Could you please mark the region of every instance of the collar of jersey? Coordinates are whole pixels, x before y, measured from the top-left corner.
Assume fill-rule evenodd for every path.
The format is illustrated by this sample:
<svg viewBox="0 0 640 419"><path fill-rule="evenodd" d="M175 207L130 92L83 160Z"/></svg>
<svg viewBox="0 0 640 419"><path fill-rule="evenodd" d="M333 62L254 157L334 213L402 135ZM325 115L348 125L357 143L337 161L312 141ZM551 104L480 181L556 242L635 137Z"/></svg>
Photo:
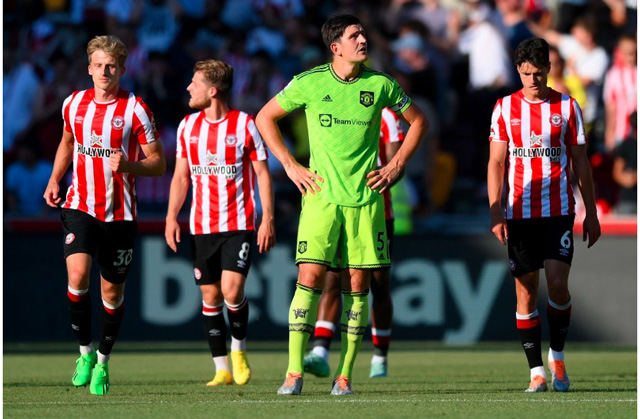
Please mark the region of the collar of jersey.
<svg viewBox="0 0 640 419"><path fill-rule="evenodd" d="M203 117L206 122L212 125L216 125L220 123L226 121L224 120L228 119L230 112L231 114L232 109L230 108L226 115L223 117L219 119L214 121L208 118L205 113L204 110L201 110L202 114Z"/></svg>
<svg viewBox="0 0 640 419"><path fill-rule="evenodd" d="M551 89L545 98L541 100L536 101L532 101L526 98L526 97L522 88L521 93L522 99L531 105L539 105L548 102L550 99L551 93Z"/></svg>
<svg viewBox="0 0 640 419"><path fill-rule="evenodd" d="M340 78L335 72L333 68L333 64L329 62L329 69L331 74L334 78L337 81L343 84L352 84L358 81L360 78L362 74L363 65L361 63L358 75L352 80L351 81L347 81Z"/></svg>
<svg viewBox="0 0 640 419"><path fill-rule="evenodd" d="M107 106L116 103L118 99L117 96L115 99L105 102L100 102L95 99L95 95L92 99L95 105L100 106Z"/></svg>

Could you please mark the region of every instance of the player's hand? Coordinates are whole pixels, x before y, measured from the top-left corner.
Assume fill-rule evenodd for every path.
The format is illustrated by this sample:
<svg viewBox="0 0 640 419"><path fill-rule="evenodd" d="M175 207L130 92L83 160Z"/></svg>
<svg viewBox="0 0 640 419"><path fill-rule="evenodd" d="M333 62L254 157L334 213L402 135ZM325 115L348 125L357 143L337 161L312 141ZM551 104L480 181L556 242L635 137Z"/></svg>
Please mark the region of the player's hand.
<svg viewBox="0 0 640 419"><path fill-rule="evenodd" d="M165 238L168 246L175 252L177 252L177 243L180 243L180 228L179 223L175 220L167 220L165 230Z"/></svg>
<svg viewBox="0 0 640 419"><path fill-rule="evenodd" d="M507 225L503 215L501 214L495 214L491 213L491 231L502 244L506 245L508 237Z"/></svg>
<svg viewBox="0 0 640 419"><path fill-rule="evenodd" d="M310 191L314 195L322 189L318 186L317 181L324 182L323 178L296 162L288 166L285 166L285 170L288 176L294 183L302 194L306 196L307 191Z"/></svg>
<svg viewBox="0 0 640 419"><path fill-rule="evenodd" d="M583 242L588 240L588 249L595 244L601 235L601 229L597 215L585 217L583 224Z"/></svg>
<svg viewBox="0 0 640 419"><path fill-rule="evenodd" d="M122 150L118 149L112 149L109 158L109 165L111 170L115 173L121 173L125 172L126 160L123 155Z"/></svg>
<svg viewBox="0 0 640 419"><path fill-rule="evenodd" d="M260 253L267 253L274 247L275 243L275 229L274 224L272 220L266 221L263 219L258 230L257 241L258 247Z"/></svg>
<svg viewBox="0 0 640 419"><path fill-rule="evenodd" d="M59 195L59 184L52 180L50 180L44 193L43 197L48 205L51 207L56 208L61 201L61 197Z"/></svg>
<svg viewBox="0 0 640 419"><path fill-rule="evenodd" d="M369 179L366 186L375 191L381 194L386 190L390 188L400 175L401 174L401 170L397 168L386 165L370 172L366 176L367 179Z"/></svg>

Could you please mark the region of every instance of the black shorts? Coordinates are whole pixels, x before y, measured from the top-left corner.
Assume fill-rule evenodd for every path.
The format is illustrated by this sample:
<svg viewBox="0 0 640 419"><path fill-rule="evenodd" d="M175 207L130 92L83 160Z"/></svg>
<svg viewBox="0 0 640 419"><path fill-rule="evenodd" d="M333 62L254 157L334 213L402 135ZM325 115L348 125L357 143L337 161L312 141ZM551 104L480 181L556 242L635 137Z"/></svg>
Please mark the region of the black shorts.
<svg viewBox="0 0 640 419"><path fill-rule="evenodd" d="M387 219L385 222L386 226L389 254L391 258L393 253L394 231L394 219ZM328 267L326 271L333 272L340 272L343 270L339 267ZM371 269L374 271L384 271L392 269L389 265L384 267L377 268Z"/></svg>
<svg viewBox="0 0 640 419"><path fill-rule="evenodd" d="M574 250L573 229L575 215L529 219L507 220L509 265L512 276L517 277L530 272L536 271L544 267L544 261L548 259L558 260L571 265Z"/></svg>
<svg viewBox="0 0 640 419"><path fill-rule="evenodd" d="M192 256L194 264L194 274L196 285L214 284L220 281L223 270L231 271L239 273L246 277L248 274L251 262L251 252L253 247L254 235L254 230L243 230L239 231L216 233L212 234L192 235L191 240Z"/></svg>
<svg viewBox="0 0 640 419"><path fill-rule="evenodd" d="M121 284L125 282L133 257L133 251L137 228L137 221L125 221L103 222L82 211L71 209L61 209L61 216L64 232L64 254L65 258L73 254L80 253L88 254L94 257L97 250L98 256L98 265L102 276L108 281L115 284Z"/></svg>

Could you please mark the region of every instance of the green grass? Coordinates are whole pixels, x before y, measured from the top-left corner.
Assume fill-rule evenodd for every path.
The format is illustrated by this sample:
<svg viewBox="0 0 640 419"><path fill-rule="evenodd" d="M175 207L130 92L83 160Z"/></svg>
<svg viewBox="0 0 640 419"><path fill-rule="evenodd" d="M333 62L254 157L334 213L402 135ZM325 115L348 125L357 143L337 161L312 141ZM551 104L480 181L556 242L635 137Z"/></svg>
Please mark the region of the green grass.
<svg viewBox="0 0 640 419"><path fill-rule="evenodd" d="M567 368L572 381L571 392L530 394L523 393L529 378L524 354L514 343L486 344L471 347L453 348L421 343L394 343L390 357L390 377L383 379L368 379L371 346L364 343L353 378L354 397L330 397L331 380L306 375L303 393L301 397L277 397L276 390L282 384L287 362L286 347L281 343L251 343L249 358L253 371L252 381L245 387L210 388L203 385L213 377L213 364L204 343L135 344L120 342L110 363L111 391L107 397L91 396L88 388L74 388L70 382L76 356L72 344L45 345L5 344L3 362L3 412L5 418L213 418L271 418L288 417L293 419L322 418L414 418L435 417L486 418L637 418L637 382L636 349L602 345L570 344L567 349ZM339 354L337 342L331 357L332 366L336 366Z"/></svg>

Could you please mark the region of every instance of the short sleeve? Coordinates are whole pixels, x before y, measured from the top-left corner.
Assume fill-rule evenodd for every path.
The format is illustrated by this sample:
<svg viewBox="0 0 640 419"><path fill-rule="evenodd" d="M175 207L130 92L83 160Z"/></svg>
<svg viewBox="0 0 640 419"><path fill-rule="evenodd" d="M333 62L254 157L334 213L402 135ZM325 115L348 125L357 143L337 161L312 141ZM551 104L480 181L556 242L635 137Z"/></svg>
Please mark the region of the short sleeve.
<svg viewBox="0 0 640 419"><path fill-rule="evenodd" d="M147 105L138 97L134 108L133 123L133 132L139 143L143 145L156 141L159 137L155 126L155 122L153 114Z"/></svg>
<svg viewBox="0 0 640 419"><path fill-rule="evenodd" d="M249 154L250 159L253 161L262 161L267 160L268 154L266 146L258 130L252 117L247 118L246 135L246 149Z"/></svg>
<svg viewBox="0 0 640 419"><path fill-rule="evenodd" d="M72 94L65 99L63 103L62 110L62 117L64 125L64 130L68 132L72 132L71 124L69 120L70 109L69 111L69 109L71 101L74 95Z"/></svg>
<svg viewBox="0 0 640 419"><path fill-rule="evenodd" d="M176 158L187 158L187 147L185 139L184 134L186 123L186 118L181 121L181 122L177 130L176 145Z"/></svg>
<svg viewBox="0 0 640 419"><path fill-rule="evenodd" d="M409 96L403 90L395 79L391 82L387 106L394 112L397 114L403 113L408 109L411 104L411 100Z"/></svg>
<svg viewBox="0 0 640 419"><path fill-rule="evenodd" d="M585 129L583 120L582 116L582 112L579 105L575 99L571 99L571 111L567 129L566 142L568 146L581 145L585 145L586 143Z"/></svg>
<svg viewBox="0 0 640 419"><path fill-rule="evenodd" d="M492 114L490 132L489 141L506 142L508 141L508 135L505 124L504 119L502 115L502 99L497 101Z"/></svg>
<svg viewBox="0 0 640 419"><path fill-rule="evenodd" d="M289 113L297 109L305 106L307 101L303 90L301 86L302 83L299 78L295 77L276 95L276 99L279 104L285 111Z"/></svg>

